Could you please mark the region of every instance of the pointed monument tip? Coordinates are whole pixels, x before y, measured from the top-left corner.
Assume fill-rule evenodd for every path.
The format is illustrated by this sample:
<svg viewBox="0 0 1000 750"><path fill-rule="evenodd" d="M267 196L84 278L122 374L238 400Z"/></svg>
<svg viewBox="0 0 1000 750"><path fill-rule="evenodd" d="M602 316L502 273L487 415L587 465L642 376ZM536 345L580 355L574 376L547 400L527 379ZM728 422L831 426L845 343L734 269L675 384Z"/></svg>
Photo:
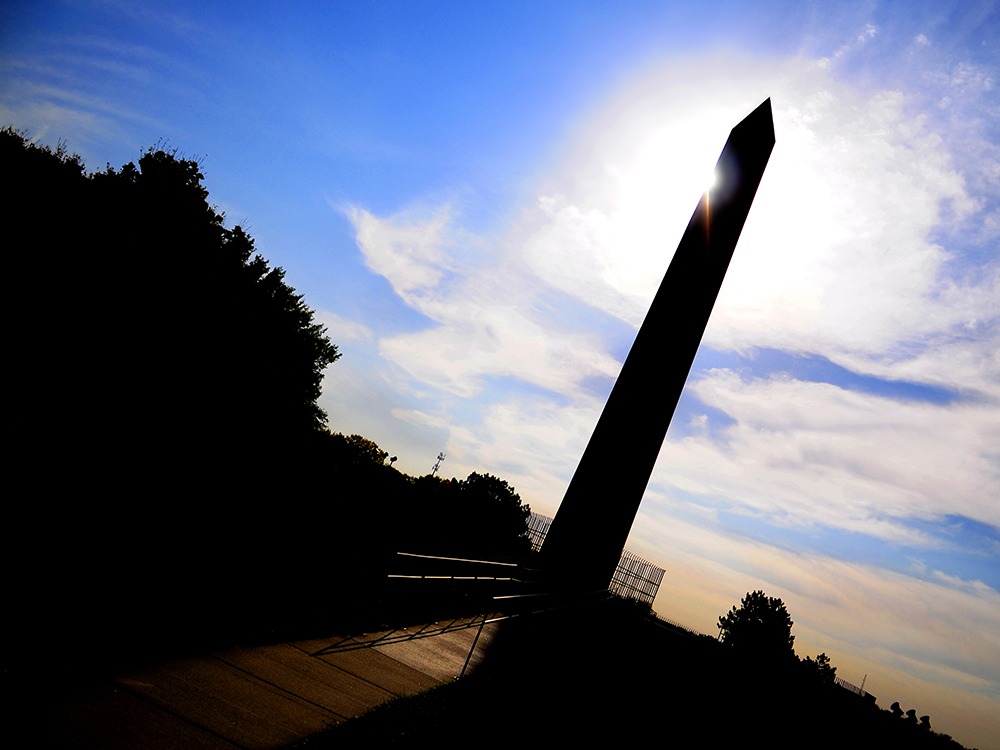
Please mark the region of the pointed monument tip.
<svg viewBox="0 0 1000 750"><path fill-rule="evenodd" d="M755 141L769 141L773 145L775 141L772 110L770 96L733 128L733 132L742 131L748 134L753 133Z"/></svg>
<svg viewBox="0 0 1000 750"><path fill-rule="evenodd" d="M766 118L770 120L773 120L771 101L770 97L768 97L744 119L747 120L760 118L761 119Z"/></svg>

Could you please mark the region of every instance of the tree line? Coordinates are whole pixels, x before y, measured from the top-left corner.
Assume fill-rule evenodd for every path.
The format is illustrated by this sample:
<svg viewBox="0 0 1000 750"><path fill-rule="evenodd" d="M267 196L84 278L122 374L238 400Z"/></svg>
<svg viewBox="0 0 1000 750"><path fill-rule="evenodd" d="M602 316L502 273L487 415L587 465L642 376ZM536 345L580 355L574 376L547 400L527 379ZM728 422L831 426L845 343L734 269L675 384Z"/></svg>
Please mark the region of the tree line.
<svg viewBox="0 0 1000 750"><path fill-rule="evenodd" d="M755 684L760 691L781 697L789 711L784 721L789 726L799 725L808 730L810 711L824 711L824 722L833 735L813 738L818 747L830 741L830 736L852 736L868 747L940 748L944 750L963 750L962 746L948 735L932 731L929 715L918 716L916 708L904 711L896 701L886 711L877 708L875 697L865 693L859 695L838 686L835 667L826 653L800 659L794 650L793 622L784 601L758 590L745 594L740 603L718 619L719 640L729 661L728 667L749 687L746 700L752 704ZM841 746L839 740L830 746Z"/></svg>
<svg viewBox="0 0 1000 750"><path fill-rule="evenodd" d="M387 554L400 549L446 555L517 556L529 549L526 522L530 510L504 480L476 472L463 480L407 476L385 464L386 452L364 437L333 432L318 402L324 370L342 356L304 300L257 250L250 235L211 204L199 163L160 146L146 149L135 162L92 172L63 146L37 146L21 131L0 130L0 157L7 187L3 201L11 317L9 463L15 470L8 525L22 544L6 546L4 564L13 574L11 634L38 644L74 631L97 653L124 643L140 648L238 632L258 632L305 623L327 626L355 614L380 583Z"/></svg>

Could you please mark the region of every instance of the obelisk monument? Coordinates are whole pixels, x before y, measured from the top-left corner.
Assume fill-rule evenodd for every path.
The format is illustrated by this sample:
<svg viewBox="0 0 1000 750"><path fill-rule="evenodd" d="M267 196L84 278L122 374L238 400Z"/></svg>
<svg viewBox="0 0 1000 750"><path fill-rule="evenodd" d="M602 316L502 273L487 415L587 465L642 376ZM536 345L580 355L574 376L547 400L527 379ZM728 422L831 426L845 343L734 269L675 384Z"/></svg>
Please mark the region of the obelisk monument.
<svg viewBox="0 0 1000 750"><path fill-rule="evenodd" d="M672 417L775 142L770 99L766 100L733 128L718 161L714 186L701 197L638 333L541 548L541 568L555 589L578 591L607 590L622 552Z"/></svg>

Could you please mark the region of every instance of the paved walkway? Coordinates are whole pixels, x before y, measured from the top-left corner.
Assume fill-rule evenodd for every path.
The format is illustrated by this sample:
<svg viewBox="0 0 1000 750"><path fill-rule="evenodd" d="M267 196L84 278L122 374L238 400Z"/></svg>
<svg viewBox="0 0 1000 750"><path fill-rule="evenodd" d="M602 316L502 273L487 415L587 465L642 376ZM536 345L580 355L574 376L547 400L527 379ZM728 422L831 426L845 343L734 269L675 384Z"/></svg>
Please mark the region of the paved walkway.
<svg viewBox="0 0 1000 750"><path fill-rule="evenodd" d="M145 750L194 749L219 750L280 748L356 716L396 696L414 694L458 678L464 669L474 670L483 651L495 633L496 624L486 624L477 642L478 627L458 628L467 621L453 621L419 630L387 632L379 645L345 651L345 647L358 641L337 637L225 651L167 662L155 667L121 673L115 681L54 709L43 734L51 734L41 746L72 749L117 750L140 748ZM400 638L429 633L435 630L445 631L431 637Z"/></svg>

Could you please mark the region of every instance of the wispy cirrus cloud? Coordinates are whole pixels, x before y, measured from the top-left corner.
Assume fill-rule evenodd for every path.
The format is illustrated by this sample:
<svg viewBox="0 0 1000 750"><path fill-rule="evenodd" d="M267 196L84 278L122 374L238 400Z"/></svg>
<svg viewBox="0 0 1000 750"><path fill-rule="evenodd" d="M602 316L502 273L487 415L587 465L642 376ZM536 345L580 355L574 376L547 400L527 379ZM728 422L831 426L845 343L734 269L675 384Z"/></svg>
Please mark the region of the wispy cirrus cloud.
<svg viewBox="0 0 1000 750"><path fill-rule="evenodd" d="M905 96L897 92L863 94L838 83L829 72L807 60L746 65L749 82L722 78L716 85L737 91L756 88L773 92L779 141L706 335L706 345L748 353L759 347L818 354L857 372L942 385L966 396L987 395L996 388L996 357L988 355L997 325L997 275L955 273L955 253L930 239L943 220L961 220L978 209L941 138L911 116ZM466 398L478 396L490 380L506 378L545 389L599 413L580 387L589 377L613 377L619 366L606 341L542 315L538 300L546 288L568 295L587 307L637 325L698 196L667 195L674 165L690 176L715 159L724 137L696 138L702 155L693 157L684 138L697 133L696 119L643 137L642 123L670 122L679 97L697 110L701 90L682 75L691 65L652 72L596 117L599 126L581 129L583 142L507 236L477 239L492 260L484 264L462 261L463 248L453 243L460 219L443 210L421 221L379 218L358 209L352 215L366 263L389 279L402 299L430 319L425 331L382 337L381 353L417 382ZM954 490L941 485L954 474L971 499L959 511L991 523L997 520L981 500L996 480L989 455L975 446L991 444L995 403L908 404L832 386L762 373L748 380L720 371L695 378L690 392L735 423L724 431L724 445L707 436L686 438L673 481L691 492L714 493L785 523L818 523L907 543L927 543L924 535L901 520L941 514ZM483 422L473 455L492 456L484 446L502 444L498 423ZM829 517L808 516L802 488L817 487ZM509 401L509 419L531 421L516 399ZM704 76L734 69L708 63Z"/></svg>
<svg viewBox="0 0 1000 750"><path fill-rule="evenodd" d="M997 484L997 451L993 446L1000 444L1000 426L996 409L972 402L942 404L892 398L853 391L827 383L804 382L785 375L744 379L730 370L706 372L691 385L702 404L725 414L732 422L720 429L721 440L706 432L671 441L664 447L658 479L689 492L771 517L772 522L832 527L917 546L939 542L905 524L906 519L933 519L956 513L1000 528L1000 512L992 501Z"/></svg>
<svg viewBox="0 0 1000 750"><path fill-rule="evenodd" d="M997 699L998 664L981 658L982 638L955 649L942 645L997 626L993 530L1000 527L994 500L1000 490L1000 366L998 265L955 241L970 222L989 220L989 205L938 123L918 115L920 101L898 90L867 91L843 84L823 61L792 59L734 66L686 61L649 72L581 126L563 165L550 173L507 231L462 242L462 216L443 210L422 222L354 213L358 244L371 268L382 274L427 324L421 331L380 335L379 354L405 375L413 392L444 394L395 415L441 435L454 473L494 466L542 513L552 514L601 411L605 391L588 387L588 378L610 384L698 198L698 175L715 161L730 126L766 96L772 96L778 141L705 337L705 347L737 358L738 365L694 371L688 383L692 424L674 426L662 450L629 545L682 577L661 590L685 598L681 608L710 632L721 601L737 602L746 590L763 587L797 612L803 641L858 672L883 665L869 688L936 687L940 704L961 713L961 690ZM821 359L844 368L821 382L793 364L796 356ZM753 357L764 350L786 352L787 368L775 370ZM701 90L740 103L727 110L713 106ZM576 317L545 308L552 298ZM706 120L683 119L688 110L707 112ZM874 43L878 35L865 31L857 45Z"/></svg>
<svg viewBox="0 0 1000 750"><path fill-rule="evenodd" d="M597 339L582 331L555 331L536 308L538 283L515 264L505 264L503 258L462 278L446 278L454 270L469 262L458 255L468 248L454 246L448 215L443 210L426 222L406 222L391 218L381 219L357 209L349 214L356 227L358 244L369 266L388 279L399 296L432 322L425 330L382 337L379 348L384 356L420 382L458 396L471 397L482 392L486 378L511 378L561 395L579 391L582 382L592 377L614 377L620 364L602 351Z"/></svg>
<svg viewBox="0 0 1000 750"><path fill-rule="evenodd" d="M440 209L428 217L400 217L381 219L363 209L351 206L346 214L354 226L358 245L369 268L389 281L395 293L412 307L422 312L429 312L430 304L424 295L438 285L447 270L444 248L445 235L450 219L447 209Z"/></svg>

